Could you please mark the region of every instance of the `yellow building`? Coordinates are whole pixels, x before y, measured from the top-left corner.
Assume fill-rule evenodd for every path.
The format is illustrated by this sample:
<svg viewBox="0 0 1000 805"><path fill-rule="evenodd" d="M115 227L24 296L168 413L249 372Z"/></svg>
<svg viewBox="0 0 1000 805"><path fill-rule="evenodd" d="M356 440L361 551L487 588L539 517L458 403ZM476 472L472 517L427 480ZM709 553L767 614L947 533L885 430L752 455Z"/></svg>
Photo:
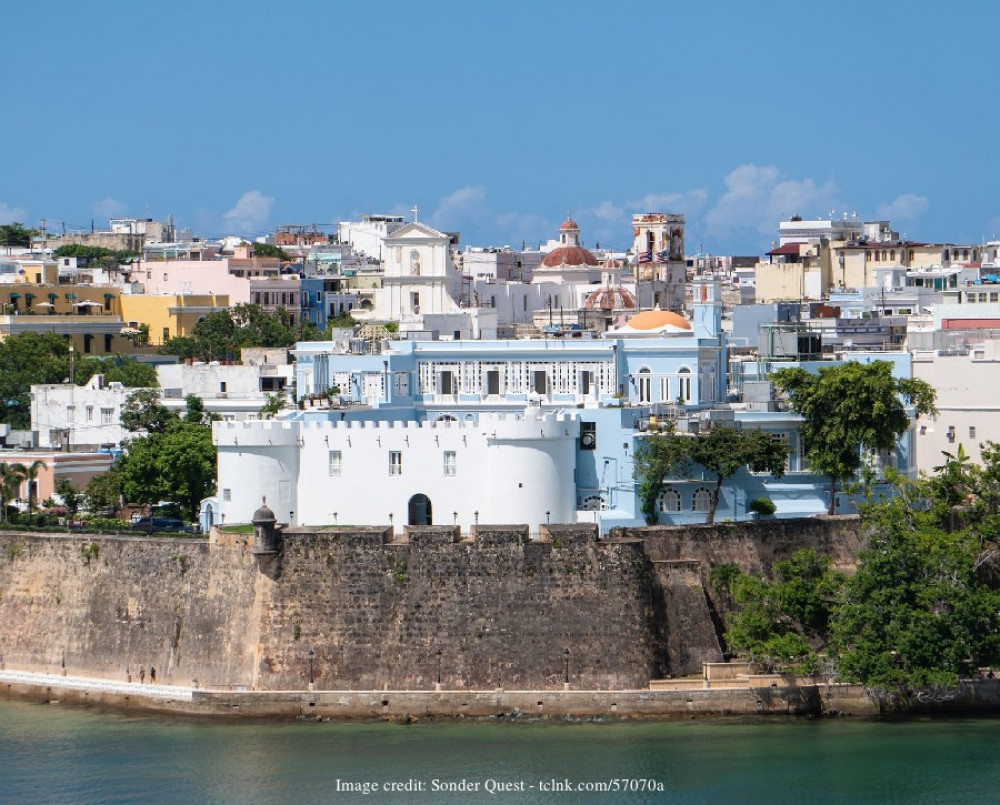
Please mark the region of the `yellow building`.
<svg viewBox="0 0 1000 805"><path fill-rule="evenodd" d="M229 296L220 294L162 294L152 295L138 294L132 295L126 294L119 297L122 318L129 329L136 329L142 324L149 325L149 339L151 344L163 344L171 338L189 336L198 322L210 314L229 309Z"/></svg>

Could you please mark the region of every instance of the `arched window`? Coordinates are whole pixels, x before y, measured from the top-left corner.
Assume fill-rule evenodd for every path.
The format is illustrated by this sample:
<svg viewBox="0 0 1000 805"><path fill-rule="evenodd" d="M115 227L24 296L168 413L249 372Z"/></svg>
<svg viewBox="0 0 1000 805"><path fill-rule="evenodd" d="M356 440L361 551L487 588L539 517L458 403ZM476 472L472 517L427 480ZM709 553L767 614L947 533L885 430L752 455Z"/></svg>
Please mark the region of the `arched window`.
<svg viewBox="0 0 1000 805"><path fill-rule="evenodd" d="M691 398L691 373L689 369L685 367L679 370L678 375L678 384L679 382L678 394L679 398L685 402L690 402Z"/></svg>
<svg viewBox="0 0 1000 805"><path fill-rule="evenodd" d="M706 512L710 509L711 496L710 489L703 487L698 487L695 491L692 497L692 510L698 512Z"/></svg>
<svg viewBox="0 0 1000 805"><path fill-rule="evenodd" d="M681 497L679 491L669 486L661 492L658 501L658 510L661 512L679 512L682 510Z"/></svg>
<svg viewBox="0 0 1000 805"><path fill-rule="evenodd" d="M410 270L411 275L417 276L420 275L420 255L418 250L414 249L409 252Z"/></svg>
<svg viewBox="0 0 1000 805"><path fill-rule="evenodd" d="M606 509L606 504L602 495L590 495L583 499L580 510L585 511L602 511Z"/></svg>
<svg viewBox="0 0 1000 805"><path fill-rule="evenodd" d="M408 504L408 524L417 526L422 525L433 525L431 500L424 493L418 493L411 497Z"/></svg>
<svg viewBox="0 0 1000 805"><path fill-rule="evenodd" d="M651 396L651 376L649 367L645 367L639 370L638 381L638 397L640 403L649 403L652 401Z"/></svg>

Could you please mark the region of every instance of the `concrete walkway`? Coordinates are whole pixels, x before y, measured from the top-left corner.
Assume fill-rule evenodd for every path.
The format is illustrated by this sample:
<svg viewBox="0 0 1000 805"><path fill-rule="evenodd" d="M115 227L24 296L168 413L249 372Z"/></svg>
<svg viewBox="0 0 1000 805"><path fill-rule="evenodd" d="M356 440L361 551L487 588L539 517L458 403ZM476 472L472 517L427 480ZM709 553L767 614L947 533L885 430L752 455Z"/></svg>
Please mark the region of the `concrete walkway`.
<svg viewBox="0 0 1000 805"><path fill-rule="evenodd" d="M0 672L0 684L19 684L70 689L76 691L86 691L189 701L193 700L193 688L153 684L128 683L94 678L5 670Z"/></svg>

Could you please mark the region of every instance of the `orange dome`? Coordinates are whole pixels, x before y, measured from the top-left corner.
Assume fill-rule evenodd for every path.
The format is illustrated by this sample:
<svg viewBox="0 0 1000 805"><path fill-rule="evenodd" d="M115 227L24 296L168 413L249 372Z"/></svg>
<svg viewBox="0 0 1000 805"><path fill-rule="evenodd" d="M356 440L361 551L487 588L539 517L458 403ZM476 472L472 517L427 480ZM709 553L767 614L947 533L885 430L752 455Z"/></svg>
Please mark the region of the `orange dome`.
<svg viewBox="0 0 1000 805"><path fill-rule="evenodd" d="M542 261L542 265L548 267L558 267L562 265L573 266L598 266L598 261L590 251L580 246L559 246L549 252Z"/></svg>
<svg viewBox="0 0 1000 805"><path fill-rule="evenodd" d="M633 330L649 332L670 327L677 329L688 331L692 330L690 322L678 314L668 311L653 310L641 312L630 318L627 324Z"/></svg>
<svg viewBox="0 0 1000 805"><path fill-rule="evenodd" d="M572 230L579 230L579 226L571 218L567 218L567 220L561 224L560 229L561 231Z"/></svg>
<svg viewBox="0 0 1000 805"><path fill-rule="evenodd" d="M596 290L590 294L584 303L583 307L588 310L602 310L607 311L636 309L636 303L635 298L631 292L620 286L615 287L607 287Z"/></svg>

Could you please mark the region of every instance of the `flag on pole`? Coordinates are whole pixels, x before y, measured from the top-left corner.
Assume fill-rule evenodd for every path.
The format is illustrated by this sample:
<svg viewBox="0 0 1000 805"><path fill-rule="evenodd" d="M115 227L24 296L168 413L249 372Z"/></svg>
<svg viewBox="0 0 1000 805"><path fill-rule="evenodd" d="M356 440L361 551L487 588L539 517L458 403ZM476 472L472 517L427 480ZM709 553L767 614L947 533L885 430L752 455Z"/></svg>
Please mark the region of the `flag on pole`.
<svg viewBox="0 0 1000 805"><path fill-rule="evenodd" d="M644 252L638 254L638 263L648 263L652 262L652 250L648 250Z"/></svg>
<svg viewBox="0 0 1000 805"><path fill-rule="evenodd" d="M656 253L656 262L669 262L669 250L663 250Z"/></svg>

